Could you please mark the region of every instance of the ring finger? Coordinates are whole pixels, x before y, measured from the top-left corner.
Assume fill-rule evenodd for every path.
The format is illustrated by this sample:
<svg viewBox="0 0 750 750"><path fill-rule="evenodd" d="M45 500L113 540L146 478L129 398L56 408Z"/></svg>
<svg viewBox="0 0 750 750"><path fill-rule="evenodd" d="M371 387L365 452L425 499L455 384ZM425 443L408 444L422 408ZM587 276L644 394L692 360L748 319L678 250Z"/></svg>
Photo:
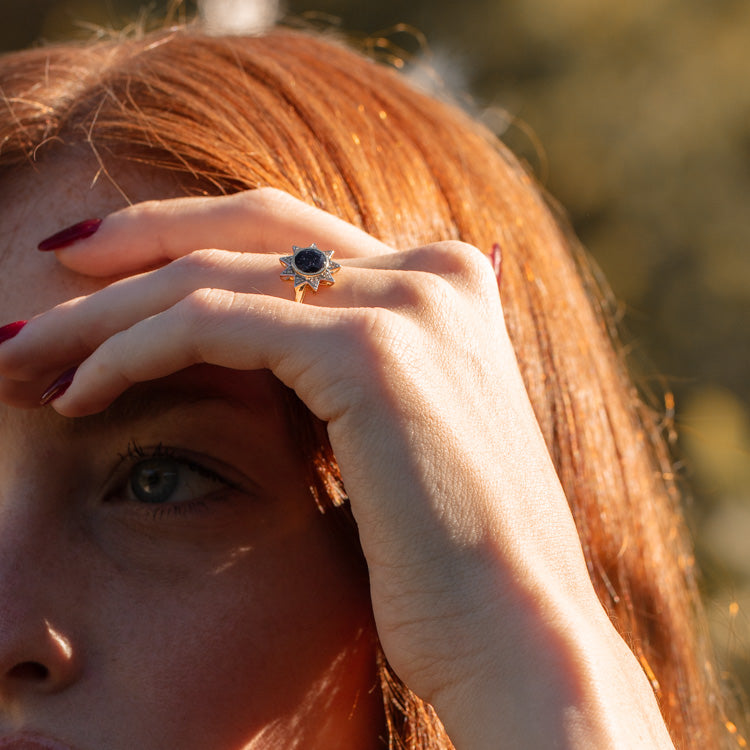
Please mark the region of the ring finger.
<svg viewBox="0 0 750 750"><path fill-rule="evenodd" d="M79 363L108 338L144 319L164 311L199 289L210 288L240 294L259 294L290 299L294 297L293 285L280 279L282 269L278 256L210 250L192 253L159 269L124 279L88 296L70 300L35 318L15 337L0 347L0 397L15 402L21 393L28 393L28 388L8 381L19 381L36 385L68 367ZM375 259L354 259L346 262L346 270L335 277L336 285L317 294L308 290L304 303L314 306L341 307L396 306L402 301L397 289L402 286L403 278L396 269L386 269L386 256ZM389 256L397 267L403 263L403 256ZM367 263L381 268L366 268Z"/></svg>

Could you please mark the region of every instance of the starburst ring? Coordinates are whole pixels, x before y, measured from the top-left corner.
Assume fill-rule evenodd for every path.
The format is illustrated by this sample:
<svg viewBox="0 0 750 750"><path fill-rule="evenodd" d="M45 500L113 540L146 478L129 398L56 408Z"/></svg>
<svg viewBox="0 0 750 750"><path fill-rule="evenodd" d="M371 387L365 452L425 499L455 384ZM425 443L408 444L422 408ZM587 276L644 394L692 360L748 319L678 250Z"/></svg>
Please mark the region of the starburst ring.
<svg viewBox="0 0 750 750"><path fill-rule="evenodd" d="M334 251L323 251L317 248L316 243L304 247L293 246L293 255L283 256L279 259L284 268L280 275L281 279L293 280L296 302L302 302L306 291L308 287L317 292L320 284L332 285L336 282L332 275L342 267L331 259Z"/></svg>

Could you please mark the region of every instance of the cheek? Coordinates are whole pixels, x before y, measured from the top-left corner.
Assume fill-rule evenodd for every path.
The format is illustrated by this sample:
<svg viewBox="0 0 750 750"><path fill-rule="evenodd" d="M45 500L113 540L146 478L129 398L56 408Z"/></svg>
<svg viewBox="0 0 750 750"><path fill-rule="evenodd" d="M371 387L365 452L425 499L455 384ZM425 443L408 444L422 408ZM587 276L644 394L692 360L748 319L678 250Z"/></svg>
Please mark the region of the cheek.
<svg viewBox="0 0 750 750"><path fill-rule="evenodd" d="M375 695L374 642L366 581L357 563L333 542L321 522L282 545L260 546L226 558L226 564L208 572L195 570L180 581L122 590L106 608L111 613L118 644L101 644L103 653L117 653L116 693L136 698L138 715L146 718L149 736L160 734L157 746L227 750L245 746L254 738L269 737L268 747L294 746L281 736L287 731L311 733L303 747L316 747L317 735L343 720L355 732L352 716L361 697ZM361 705L361 711L370 733L372 707ZM365 747L362 737L351 746Z"/></svg>

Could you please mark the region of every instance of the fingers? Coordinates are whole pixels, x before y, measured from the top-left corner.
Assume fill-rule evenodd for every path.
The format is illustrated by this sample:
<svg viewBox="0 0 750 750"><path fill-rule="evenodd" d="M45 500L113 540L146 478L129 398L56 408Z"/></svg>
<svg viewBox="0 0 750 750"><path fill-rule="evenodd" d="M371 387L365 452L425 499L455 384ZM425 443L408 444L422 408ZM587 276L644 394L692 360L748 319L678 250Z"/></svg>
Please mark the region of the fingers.
<svg viewBox="0 0 750 750"><path fill-rule="evenodd" d="M145 319L163 312L201 289L223 290L234 294L278 297L295 306L293 284L279 277L282 266L276 256L210 250L192 253L162 268L118 281L91 295L70 300L32 320L17 336L0 347L0 376L15 381L43 381L63 369L80 362L106 340ZM366 261L354 260L340 270L333 286L321 286L317 293L308 289L304 304L307 308L321 306L341 308L382 305L397 306L404 304L403 285L397 270L373 269L352 265Z"/></svg>
<svg viewBox="0 0 750 750"><path fill-rule="evenodd" d="M15 403L28 400L29 382L38 389L63 370L81 362L106 340L148 318L163 312L200 289L223 290L242 295L262 295L291 301L293 293L292 283L279 277L281 266L275 256L212 250L196 251L159 269L118 281L93 294L68 301L35 318L15 337L0 347L0 399ZM460 243L443 243L402 253L346 261L333 286L322 286L317 294L308 290L304 307L354 308L386 308L430 321L444 316L450 308L446 300L463 288L473 299L481 288L470 283L473 277L485 275L489 281L484 285L495 295L490 267L476 250Z"/></svg>
<svg viewBox="0 0 750 750"><path fill-rule="evenodd" d="M321 210L300 201L281 191L269 188L261 188L227 196L182 198L136 204L107 216L93 233L57 252L60 262L76 272L90 276L111 277L156 267L200 249L213 248L243 252L287 254L292 246L317 242L322 249L334 249L337 258L367 257L392 252L390 248L359 229Z"/></svg>
<svg viewBox="0 0 750 750"><path fill-rule="evenodd" d="M0 375L15 381L43 380L69 366L79 363L108 338L146 318L164 311L199 289L227 290L240 294L258 294L292 299L294 293L290 282L279 277L281 266L276 256L203 249L187 255L162 268L118 281L91 295L71 300L38 317L25 327L22 334L0 348ZM381 307L396 309L416 308L425 311L441 297L442 284L459 287L468 283L478 264L491 279L489 266L476 250L460 243L443 243L400 253L346 261L333 286L322 286L317 294L307 290L305 305L345 308L356 307Z"/></svg>
<svg viewBox="0 0 750 750"><path fill-rule="evenodd" d="M107 216L95 233L57 253L60 260L69 267L90 275L112 276L146 268L155 269L116 282L94 294L69 301L32 320L17 337L0 347L0 400L17 405L34 405L53 378L71 367L80 365L72 387L59 401L62 413L86 413L101 408L133 382L161 376L198 362L253 369L273 358L281 339L264 339L270 346L245 357L258 311L272 310L269 326L272 330L282 320L297 320L298 329L310 336L312 361L319 357L325 333L309 327L324 308L340 317L345 310L391 310L432 323L451 309L443 301L458 290L471 290L476 278L487 277L486 287L497 291L488 263L475 248L450 242L399 253L347 223L276 190L262 189L220 198L186 198L139 204ZM280 279L279 255L286 253L305 236L323 249L334 249L343 267L332 287L322 287L318 294L308 291L304 306L293 302L293 285ZM180 323L193 318L196 306L205 314L198 336ZM236 323L243 311L247 319L241 329ZM307 351L305 346L297 346L295 352ZM352 356L341 354L347 364Z"/></svg>
<svg viewBox="0 0 750 750"><path fill-rule="evenodd" d="M284 383L297 391L311 410L321 419L329 421L345 410L352 397L339 383L335 388L330 374L340 360L340 352L346 349L350 352L352 343L366 348L354 332L373 326L368 320L384 314L323 308L313 308L272 297L213 289L199 289L164 311L145 319L106 340L78 369L70 387L52 406L64 416L83 416L103 410L118 396L135 383L161 378L194 364L206 363L239 370L269 369ZM360 318L359 324L351 325L352 314Z"/></svg>

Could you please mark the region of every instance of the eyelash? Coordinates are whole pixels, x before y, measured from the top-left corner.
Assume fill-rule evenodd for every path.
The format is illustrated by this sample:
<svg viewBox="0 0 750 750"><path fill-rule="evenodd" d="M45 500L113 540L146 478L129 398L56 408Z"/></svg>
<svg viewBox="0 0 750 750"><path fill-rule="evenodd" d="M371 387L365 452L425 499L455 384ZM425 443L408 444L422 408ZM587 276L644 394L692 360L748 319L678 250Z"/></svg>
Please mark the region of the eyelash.
<svg viewBox="0 0 750 750"><path fill-rule="evenodd" d="M159 444L153 447L143 447L135 441L130 441L124 453L119 454L120 461L115 474L117 478L114 488L109 494L111 498L124 499L127 493L127 484L130 480L132 470L141 462L152 459L169 458L202 477L216 482L229 489L240 489L237 485L218 473L182 454L172 447ZM146 503L130 503L140 506L141 512L147 512L155 522L169 516L185 516L205 510L214 502L225 500L225 496L217 492L208 500L202 497L170 503L157 504L149 508Z"/></svg>

